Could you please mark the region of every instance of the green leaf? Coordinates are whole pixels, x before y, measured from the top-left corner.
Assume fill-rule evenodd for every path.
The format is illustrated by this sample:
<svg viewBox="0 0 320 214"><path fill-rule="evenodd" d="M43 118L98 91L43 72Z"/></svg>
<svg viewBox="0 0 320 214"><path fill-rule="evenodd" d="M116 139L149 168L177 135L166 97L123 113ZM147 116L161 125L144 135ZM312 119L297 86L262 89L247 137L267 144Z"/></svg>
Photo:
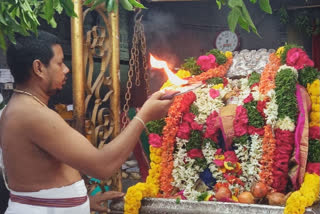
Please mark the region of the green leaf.
<svg viewBox="0 0 320 214"><path fill-rule="evenodd" d="M265 11L267 13L272 14L272 11L269 0L259 0L259 5L261 10Z"/></svg>
<svg viewBox="0 0 320 214"><path fill-rule="evenodd" d="M58 27L57 26L57 24L54 18L52 18L49 22L50 25L54 28Z"/></svg>
<svg viewBox="0 0 320 214"><path fill-rule="evenodd" d="M61 3L61 5L64 9L67 15L71 17L77 17L77 15L74 10L74 5L72 1L73 0L62 0Z"/></svg>
<svg viewBox="0 0 320 214"><path fill-rule="evenodd" d="M108 8L106 8L108 13L112 12L114 8L115 1L113 0L109 0L108 3L107 5L106 3L107 7Z"/></svg>
<svg viewBox="0 0 320 214"><path fill-rule="evenodd" d="M63 6L62 8L60 1L55 0L54 2L54 6L53 6L56 11L60 14L61 14L63 10Z"/></svg>
<svg viewBox="0 0 320 214"><path fill-rule="evenodd" d="M94 0L86 0L83 4L83 5L87 5L91 4Z"/></svg>
<svg viewBox="0 0 320 214"><path fill-rule="evenodd" d="M119 1L121 5L124 9L129 11L133 11L134 9L130 2L127 0L119 0Z"/></svg>
<svg viewBox="0 0 320 214"><path fill-rule="evenodd" d="M240 26L242 28L248 32L250 32L249 25L243 17L241 16L240 18L239 16L238 23Z"/></svg>
<svg viewBox="0 0 320 214"><path fill-rule="evenodd" d="M250 0L251 3L255 4L256 2L256 0Z"/></svg>
<svg viewBox="0 0 320 214"><path fill-rule="evenodd" d="M238 7L242 8L244 4L242 0L229 0L228 2L228 6L231 8Z"/></svg>
<svg viewBox="0 0 320 214"><path fill-rule="evenodd" d="M229 12L228 17L228 25L231 31L234 32L237 24L238 22L239 16L241 16L241 12L238 7L235 7Z"/></svg>
<svg viewBox="0 0 320 214"><path fill-rule="evenodd" d="M146 7L144 5L140 3L135 0L129 0L129 3L133 6L137 8L146 9Z"/></svg>
<svg viewBox="0 0 320 214"><path fill-rule="evenodd" d="M242 11L243 17L242 17L244 20L249 26L250 27L251 27L253 32L259 36L261 36L258 33L256 28L252 20L246 7L244 3L243 4L241 9Z"/></svg>
<svg viewBox="0 0 320 214"><path fill-rule="evenodd" d="M44 3L45 3L43 7L43 11L45 18L46 21L47 19L48 24L52 18L54 13L53 0L45 0Z"/></svg>
<svg viewBox="0 0 320 214"><path fill-rule="evenodd" d="M2 48L5 52L6 48L6 44L5 40L4 35L1 30L1 24L0 27L0 44L1 50Z"/></svg>
<svg viewBox="0 0 320 214"><path fill-rule="evenodd" d="M222 5L221 0L216 0L216 4L217 4L219 10L220 10Z"/></svg>

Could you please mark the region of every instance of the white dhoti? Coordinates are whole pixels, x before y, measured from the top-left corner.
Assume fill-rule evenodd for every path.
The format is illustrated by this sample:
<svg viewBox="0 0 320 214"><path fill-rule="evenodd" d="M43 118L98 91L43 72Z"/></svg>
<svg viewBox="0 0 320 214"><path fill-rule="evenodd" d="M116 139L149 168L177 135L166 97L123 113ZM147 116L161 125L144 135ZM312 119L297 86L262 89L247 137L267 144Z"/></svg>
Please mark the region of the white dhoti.
<svg viewBox="0 0 320 214"><path fill-rule="evenodd" d="M7 209L5 214L66 214L89 214L90 212L89 198L87 196L87 191L83 179L71 185L58 188L56 188L41 190L37 192L17 192L10 190L10 198Z"/></svg>

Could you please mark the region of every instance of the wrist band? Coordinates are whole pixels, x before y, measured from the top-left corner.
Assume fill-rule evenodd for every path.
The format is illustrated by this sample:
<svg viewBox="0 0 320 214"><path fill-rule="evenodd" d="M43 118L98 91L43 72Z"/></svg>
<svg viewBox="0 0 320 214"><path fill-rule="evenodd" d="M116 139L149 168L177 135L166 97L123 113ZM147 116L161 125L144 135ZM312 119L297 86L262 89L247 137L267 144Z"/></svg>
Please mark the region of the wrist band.
<svg viewBox="0 0 320 214"><path fill-rule="evenodd" d="M147 128L144 121L140 118L141 117L136 116L133 118L136 119L141 122L145 129L147 129Z"/></svg>

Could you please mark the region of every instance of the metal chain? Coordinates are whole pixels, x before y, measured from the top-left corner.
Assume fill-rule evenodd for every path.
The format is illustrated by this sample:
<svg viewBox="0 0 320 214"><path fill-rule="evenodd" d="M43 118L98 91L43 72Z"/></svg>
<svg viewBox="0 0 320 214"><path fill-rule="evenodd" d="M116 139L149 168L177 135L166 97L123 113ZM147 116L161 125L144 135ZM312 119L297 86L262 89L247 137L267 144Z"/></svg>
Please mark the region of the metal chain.
<svg viewBox="0 0 320 214"><path fill-rule="evenodd" d="M149 68L147 61L147 57L146 40L144 31L144 27L140 22L140 30L141 46L140 51L141 49L142 55L142 61L144 73L144 78L146 85L147 97L150 93L150 85L149 81L150 77Z"/></svg>
<svg viewBox="0 0 320 214"><path fill-rule="evenodd" d="M147 71L146 52L146 42L145 38L143 25L141 24L142 14L140 17L141 9L139 9L135 15L134 20L135 21L133 37L132 41L131 56L129 62L129 66L127 86L127 90L125 96L125 104L123 108L123 112L124 112L122 119L123 129L125 128L129 121L128 115L129 107L129 102L131 99L131 90L133 85L132 81L134 73L135 75L135 84L136 86L140 86L141 82L140 81L140 69L141 71L139 59L140 53L139 49L140 50L141 50L141 54L143 67L144 71L144 78L146 81L147 92L149 95L149 82L147 82L147 81L149 77L150 76L146 75ZM139 48L139 42L141 47Z"/></svg>

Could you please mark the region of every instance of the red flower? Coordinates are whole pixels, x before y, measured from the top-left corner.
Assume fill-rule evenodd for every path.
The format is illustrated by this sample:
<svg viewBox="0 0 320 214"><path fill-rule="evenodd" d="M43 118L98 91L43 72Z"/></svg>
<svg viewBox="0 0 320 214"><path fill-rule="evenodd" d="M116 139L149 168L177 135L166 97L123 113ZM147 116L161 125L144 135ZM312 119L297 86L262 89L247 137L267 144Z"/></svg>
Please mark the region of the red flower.
<svg viewBox="0 0 320 214"><path fill-rule="evenodd" d="M255 83L249 87L251 88L251 89L256 86L259 86L259 83Z"/></svg>
<svg viewBox="0 0 320 214"><path fill-rule="evenodd" d="M265 118L265 114L263 110L265 109L266 105L266 101L258 101L257 104L257 109L263 118Z"/></svg>
<svg viewBox="0 0 320 214"><path fill-rule="evenodd" d="M186 112L183 116L183 119L181 120L188 122L188 123L192 123L194 121L195 115L193 113L189 112L187 114Z"/></svg>
<svg viewBox="0 0 320 214"><path fill-rule="evenodd" d="M250 93L248 97L244 99L243 103L244 101L244 103L248 103L252 101L253 99L253 97L251 93Z"/></svg>
<svg viewBox="0 0 320 214"><path fill-rule="evenodd" d="M191 149L191 150L187 152L187 156L193 159L196 158L203 158L203 154L201 150L202 149Z"/></svg>
<svg viewBox="0 0 320 214"><path fill-rule="evenodd" d="M300 48L291 48L287 53L286 64L290 66L292 66L298 70L303 68L306 66L314 67L314 62L310 59L309 58L307 54Z"/></svg>
<svg viewBox="0 0 320 214"><path fill-rule="evenodd" d="M228 151L224 153L224 157L225 157L224 161L228 161L234 163L235 163L239 160L238 159L234 151Z"/></svg>
<svg viewBox="0 0 320 214"><path fill-rule="evenodd" d="M217 150L214 155L222 155L223 153L222 149L221 148L217 149Z"/></svg>
<svg viewBox="0 0 320 214"><path fill-rule="evenodd" d="M320 127L318 126L312 126L314 127L310 127L309 130L310 139L319 139L320 141Z"/></svg>
<svg viewBox="0 0 320 214"><path fill-rule="evenodd" d="M320 176L320 163L308 163L307 166L307 172L311 174L311 173L315 173Z"/></svg>
<svg viewBox="0 0 320 214"><path fill-rule="evenodd" d="M185 94L184 95L182 101L181 100L180 112L185 113L189 112L189 108L192 103L196 100L196 94L191 91Z"/></svg>
<svg viewBox="0 0 320 214"><path fill-rule="evenodd" d="M197 64L200 66L201 70L206 71L213 68L217 67L219 65L216 62L216 57L214 55L210 54L209 55L205 56L207 55L200 56L197 60Z"/></svg>
<svg viewBox="0 0 320 214"><path fill-rule="evenodd" d="M182 122L179 127L179 129L177 133L177 137L181 138L182 139L189 139L189 135L191 130L189 124L186 122Z"/></svg>
<svg viewBox="0 0 320 214"><path fill-rule="evenodd" d="M210 89L209 93L212 98L214 99L220 95L220 94L219 90L214 89Z"/></svg>
<svg viewBox="0 0 320 214"><path fill-rule="evenodd" d="M162 145L161 137L157 134L153 133L151 133L151 135L150 133L148 137L149 139L149 144L156 148L160 148Z"/></svg>
<svg viewBox="0 0 320 214"><path fill-rule="evenodd" d="M223 78L223 84L224 86L228 85L228 79L224 77Z"/></svg>
<svg viewBox="0 0 320 214"><path fill-rule="evenodd" d="M248 133L251 135L258 134L259 136L263 136L264 134L264 130L263 126L262 128L257 128L253 126L248 126Z"/></svg>
<svg viewBox="0 0 320 214"><path fill-rule="evenodd" d="M203 125L196 123L198 122L193 121L191 124L191 128L194 130L197 130L202 131L203 127Z"/></svg>

